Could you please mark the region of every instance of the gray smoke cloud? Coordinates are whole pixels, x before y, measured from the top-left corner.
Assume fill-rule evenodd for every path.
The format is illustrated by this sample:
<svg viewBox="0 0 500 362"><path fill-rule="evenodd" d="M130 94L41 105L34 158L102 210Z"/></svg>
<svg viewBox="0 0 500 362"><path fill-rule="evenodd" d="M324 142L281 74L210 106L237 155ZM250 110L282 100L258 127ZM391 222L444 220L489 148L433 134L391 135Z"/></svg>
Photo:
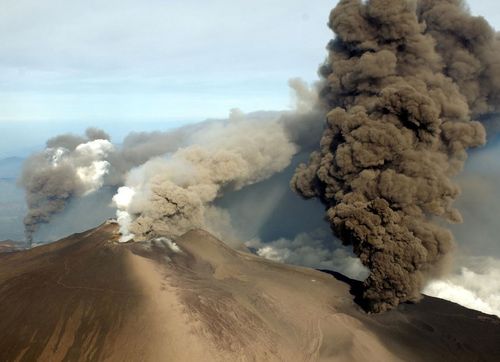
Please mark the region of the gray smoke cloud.
<svg viewBox="0 0 500 362"><path fill-rule="evenodd" d="M122 241L135 240L146 240L161 236L176 237L194 228L204 228L221 237L228 242L237 241L238 237L232 225L229 212L212 204L225 194L239 190L247 186L261 182L282 171L288 167L301 147L306 148L320 132L317 125L324 114L317 110L317 95L300 81L294 79L289 83L297 91L297 111L283 114L272 112L262 112L247 116L234 109L229 119L209 122L196 129L191 129L181 147L160 157L153 157L140 166L129 171L124 186L119 188L113 200L118 209L117 218L121 227Z"/></svg>
<svg viewBox="0 0 500 362"><path fill-rule="evenodd" d="M454 246L452 233L436 221L436 217L455 223L462 222L461 214L451 205L461 192L452 179L462 168L467 155L466 149L484 144L486 135L483 126L472 119L496 110L498 95L500 54L497 36L484 19L470 16L462 1L342 0L331 13L329 25L337 37L328 45L329 57L320 71L324 81L320 94L329 111L319 150L311 154L309 162L298 167L290 185L304 198L319 198L326 207L326 216L334 233L347 245L352 245L354 252L371 272L364 283L364 300L369 311L380 312L390 309L405 301L417 301L426 279L439 274Z"/></svg>
<svg viewBox="0 0 500 362"><path fill-rule="evenodd" d="M28 212L25 218L25 235L30 242L36 232L39 240L52 240L64 236L63 232L79 231L83 230L67 228L74 224L68 221L52 223L53 217L65 211L68 205L72 204L72 210L78 210L89 203L89 195L104 186L115 190L124 183L127 172L153 158L175 150L185 142L187 136L196 126L186 126L169 132L137 132L129 134L124 140L121 147L111 146L109 134L97 128L88 128L84 136L65 134L49 139L43 151L33 155L23 164L24 171L18 183L25 189L28 208ZM101 166L93 169L89 167L87 171L94 171L95 181L92 186L82 180L82 167L93 166ZM104 209L112 202L110 198L95 198L96 208ZM77 219L88 218L100 213L86 214L82 211ZM102 147L84 155L81 152L89 148ZM94 226L91 221L82 224L88 227ZM79 200L83 198L87 198L81 204ZM78 211L73 211L72 216L77 215ZM87 173L87 180L91 175ZM103 220L94 220L99 223ZM50 223L48 227L43 226Z"/></svg>
<svg viewBox="0 0 500 362"><path fill-rule="evenodd" d="M123 226L122 233L125 239L145 240L160 236L176 237L193 228L206 226L206 207L210 204L223 192L223 188L238 189L269 177L276 172L283 170L290 162L297 148L286 138L283 127L275 122L260 123L248 120L234 112L226 124L215 123L190 136L193 142L190 146L178 149L175 153L150 160L142 166L131 171L128 176L124 187L120 188L114 199L119 209L119 222Z"/></svg>
<svg viewBox="0 0 500 362"><path fill-rule="evenodd" d="M175 237L193 228L203 227L230 240L236 240L236 233L233 229L227 212L211 204L225 194L265 180L289 166L293 156L300 150L311 150L322 130L321 120L324 116L317 104L317 93L299 79L292 79L289 84L295 93L296 110L288 112L256 112L246 115L235 109L229 119L211 120L164 132L135 132L128 135L120 145L112 146L105 131L92 128L87 130L85 136L61 135L48 140L45 150L32 156L25 164L21 183L26 191L29 211L25 219L26 233L29 240L41 226L50 222L71 204L72 215L81 207L90 203L89 195L104 187L119 190L114 199L118 210L117 214L125 240L133 235L137 241L159 236ZM65 219L58 216L56 226L52 228L43 227L39 237L51 237L60 233L56 229L68 230L60 221ZM92 204L100 203L101 198L92 198ZM103 209L112 201L103 199Z"/></svg>
<svg viewBox="0 0 500 362"><path fill-rule="evenodd" d="M105 159L115 149L109 140L109 136L102 131L91 128L86 131L86 138L72 135L61 135L47 141L46 148L41 152L33 155L25 161L22 174L19 183L25 189L28 212L24 219L26 239L30 243L40 224L49 222L52 216L62 211L70 199L74 197L87 195L99 189L103 184L103 179L109 170L109 162Z"/></svg>

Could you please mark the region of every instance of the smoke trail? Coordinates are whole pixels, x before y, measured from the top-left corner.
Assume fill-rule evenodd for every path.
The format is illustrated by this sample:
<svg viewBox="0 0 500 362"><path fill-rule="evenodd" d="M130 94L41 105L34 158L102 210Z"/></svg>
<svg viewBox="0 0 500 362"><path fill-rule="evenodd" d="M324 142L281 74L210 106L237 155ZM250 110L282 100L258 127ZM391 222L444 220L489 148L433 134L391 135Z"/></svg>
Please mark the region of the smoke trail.
<svg viewBox="0 0 500 362"><path fill-rule="evenodd" d="M438 216L452 222L461 222L461 215L451 206L460 191L450 178L460 171L466 158L466 149L485 143L485 131L481 124L471 120L471 113L476 117L494 109L494 101L498 99L499 53L495 34L483 19L471 17L460 1L451 0L414 2L402 0L342 0L331 13L329 25L337 36L329 45L329 57L320 72L326 81L320 93L329 111L319 151L312 153L308 164L299 166L291 182L291 187L306 198L318 197L325 205L327 218L333 231L347 245L352 245L354 252L371 272L365 283L364 298L370 311L379 312L392 308L401 302L418 300L425 279L438 273L446 256L453 248L453 238L450 232L436 223L433 217Z"/></svg>
<svg viewBox="0 0 500 362"><path fill-rule="evenodd" d="M109 162L105 160L114 149L107 136L102 130L90 129L86 133L86 138L70 135L64 135L56 137L47 141L47 147L41 152L32 156L25 162L20 182L26 191L26 198L28 206L28 212L24 220L26 237L30 244L33 234L41 223L47 223L53 215L61 211L65 206L69 199L76 195L83 196L94 192L103 185L103 177L109 172Z"/></svg>
<svg viewBox="0 0 500 362"><path fill-rule="evenodd" d="M132 133L125 138L120 147L111 146L108 135L97 129L88 129L85 137L64 134L50 139L44 151L31 157L24 165L24 173L21 183L26 189L29 211L25 219L27 237L31 238L40 224L49 222L55 214L60 214L72 199L86 196L103 187L119 190L113 201L118 210L117 216L125 242L134 235L128 229L144 228L135 232L139 239L146 234L165 233L171 236L196 227L205 226L216 234L232 239L236 238L231 226L228 213L209 204L228 190L235 190L264 179L288 166L297 146L305 150L311 150L321 132L322 126L318 120L324 118L324 114L317 105L317 93L298 79L292 79L289 84L296 93L296 110L291 112L257 112L247 115L235 110L229 120L210 120L164 132ZM183 215L154 212L156 206L164 207L157 203L150 209L139 204L147 205L152 194L152 185L163 194L173 195L173 201L179 205L186 203L186 207L195 207L191 210L185 209ZM182 177L194 183L186 189ZM72 203L74 211L78 203ZM145 231L151 227L154 231Z"/></svg>
<svg viewBox="0 0 500 362"><path fill-rule="evenodd" d="M131 167L126 173L125 186L119 188L113 200L117 210L117 218L120 225L121 241L152 239L159 236L176 237L194 228L205 228L228 242L240 243L227 211L211 204L223 195L269 178L289 166L299 148L309 149L322 130L318 120L323 118L324 114L318 104L316 88L310 88L298 79L292 79L289 84L296 94L296 110L289 112L257 112L247 115L233 109L229 120L214 120L183 128L160 136L160 140L171 139L171 147L166 149L163 142L158 142L158 133L141 143L131 142L115 155L116 160L111 163L134 165L130 161L136 150L142 150L138 167Z"/></svg>
<svg viewBox="0 0 500 362"><path fill-rule="evenodd" d="M161 236L173 237L178 236L193 228L200 227L211 229L209 221L210 214L218 213L214 220L220 219L220 213L210 204L225 192L240 189L245 186L264 180L288 166L297 149L287 136L285 128L279 117L273 121L262 122L246 118L237 112L233 112L228 122L215 122L190 135L190 145L160 158L153 158L141 166L130 171L126 181L126 186L121 188L113 199L118 209L117 215L122 233L122 241L134 240L139 241Z"/></svg>

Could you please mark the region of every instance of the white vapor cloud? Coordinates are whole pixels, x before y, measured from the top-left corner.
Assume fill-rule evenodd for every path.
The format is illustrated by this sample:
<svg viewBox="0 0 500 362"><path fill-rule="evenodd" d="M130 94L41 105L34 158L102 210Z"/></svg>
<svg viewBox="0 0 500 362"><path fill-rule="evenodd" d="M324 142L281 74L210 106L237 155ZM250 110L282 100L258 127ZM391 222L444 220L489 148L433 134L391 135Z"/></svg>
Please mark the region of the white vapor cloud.
<svg viewBox="0 0 500 362"><path fill-rule="evenodd" d="M257 239L246 242L246 246L256 250L257 254L267 259L279 262L309 267L319 269L325 269L337 271L353 279L362 280L367 277L368 271L355 256L339 245L332 240L332 236L327 234L324 230L319 229L308 233L301 233L297 235L292 239L280 238L274 241L263 243Z"/></svg>
<svg viewBox="0 0 500 362"><path fill-rule="evenodd" d="M448 300L469 308L481 311L488 314L493 314L500 317L500 259L488 257L463 257L456 263L462 266L457 270L445 278L431 282L425 289L424 293L428 295Z"/></svg>

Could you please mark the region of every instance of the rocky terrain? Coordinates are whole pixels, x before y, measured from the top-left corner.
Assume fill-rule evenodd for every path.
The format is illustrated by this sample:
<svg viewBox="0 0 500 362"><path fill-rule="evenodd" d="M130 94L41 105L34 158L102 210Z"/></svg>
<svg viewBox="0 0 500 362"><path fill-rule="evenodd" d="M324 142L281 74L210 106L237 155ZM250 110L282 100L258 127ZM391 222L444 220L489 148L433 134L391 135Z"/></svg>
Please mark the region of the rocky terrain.
<svg viewBox="0 0 500 362"><path fill-rule="evenodd" d="M203 230L194 230L175 240L157 239L149 242L118 244L117 224L108 222L95 229L29 250L0 254L0 361L264 361L444 361L500 361L500 321L497 317L483 314L443 300L427 297L417 304L402 304L396 310L380 315L366 314L355 301L359 283L334 272L325 272L275 263L242 251L235 251Z"/></svg>

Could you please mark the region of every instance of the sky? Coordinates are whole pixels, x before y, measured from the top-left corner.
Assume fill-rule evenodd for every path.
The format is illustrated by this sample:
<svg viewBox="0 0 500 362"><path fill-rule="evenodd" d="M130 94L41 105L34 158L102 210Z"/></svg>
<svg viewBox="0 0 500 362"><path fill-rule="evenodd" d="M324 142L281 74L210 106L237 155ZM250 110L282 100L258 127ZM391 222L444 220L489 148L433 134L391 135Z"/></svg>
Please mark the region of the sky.
<svg viewBox="0 0 500 362"><path fill-rule="evenodd" d="M289 102L287 79L296 76L313 80L316 76L316 70L324 55L324 47L329 38L326 22L332 1L318 0L314 7L306 0L280 1L259 0L250 2L218 0L207 2L188 0L179 1L95 0L76 1L46 0L42 2L30 0L4 0L0 17L0 79L2 84L0 98L0 120L16 120L131 119L199 118L225 116L229 108L238 107L246 110L286 108Z"/></svg>
<svg viewBox="0 0 500 362"><path fill-rule="evenodd" d="M87 126L102 126L118 138L135 129L167 128L182 123L227 116L231 108L238 108L246 112L257 110L280 110L290 108L291 102L288 80L296 76L313 83L317 78L316 70L326 55L325 46L332 35L326 25L329 12L337 1L325 0L263 0L245 1L215 0L208 2L189 0L106 0L43 0L3 0L0 15L0 128L5 138L0 147L0 158L19 154L23 157L54 133L83 131ZM492 0L470 1L472 13L486 16L493 26L500 29L500 5Z"/></svg>

